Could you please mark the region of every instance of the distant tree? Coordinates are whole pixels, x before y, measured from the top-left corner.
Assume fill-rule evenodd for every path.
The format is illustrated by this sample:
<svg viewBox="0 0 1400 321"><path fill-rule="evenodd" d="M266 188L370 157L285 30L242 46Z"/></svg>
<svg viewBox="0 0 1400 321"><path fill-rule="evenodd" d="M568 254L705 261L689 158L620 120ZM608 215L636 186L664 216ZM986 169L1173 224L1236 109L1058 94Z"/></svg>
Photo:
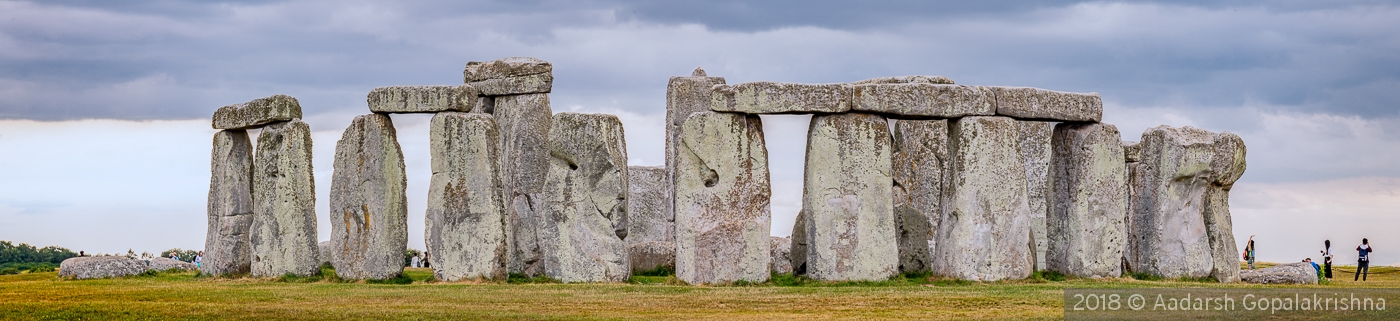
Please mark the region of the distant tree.
<svg viewBox="0 0 1400 321"><path fill-rule="evenodd" d="M37 248L31 245L23 243L16 245L8 241L0 241L0 264L9 263L48 263L57 264L69 258L78 256L77 254L65 248L53 246L49 246L41 248Z"/></svg>

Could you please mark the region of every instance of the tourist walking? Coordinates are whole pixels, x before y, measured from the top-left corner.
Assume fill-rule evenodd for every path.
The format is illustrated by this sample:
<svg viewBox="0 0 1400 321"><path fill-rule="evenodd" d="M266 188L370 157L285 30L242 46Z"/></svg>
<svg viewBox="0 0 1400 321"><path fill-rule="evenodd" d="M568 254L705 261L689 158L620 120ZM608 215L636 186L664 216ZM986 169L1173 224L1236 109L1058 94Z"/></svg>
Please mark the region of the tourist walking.
<svg viewBox="0 0 1400 321"><path fill-rule="evenodd" d="M1369 254L1372 250L1367 239L1363 237L1362 244L1357 247L1358 255L1358 265L1354 281L1360 280L1361 281L1366 281L1366 277L1369 271Z"/></svg>
<svg viewBox="0 0 1400 321"><path fill-rule="evenodd" d="M1325 278L1330 279L1332 278L1332 264L1333 256L1332 252L1330 248L1330 240L1325 240L1324 243L1326 249L1322 251L1324 272Z"/></svg>
<svg viewBox="0 0 1400 321"><path fill-rule="evenodd" d="M1255 260L1256 256L1255 247L1255 243L1253 239L1256 235L1251 235L1249 239L1245 250L1244 257L1248 264L1250 270L1255 270Z"/></svg>

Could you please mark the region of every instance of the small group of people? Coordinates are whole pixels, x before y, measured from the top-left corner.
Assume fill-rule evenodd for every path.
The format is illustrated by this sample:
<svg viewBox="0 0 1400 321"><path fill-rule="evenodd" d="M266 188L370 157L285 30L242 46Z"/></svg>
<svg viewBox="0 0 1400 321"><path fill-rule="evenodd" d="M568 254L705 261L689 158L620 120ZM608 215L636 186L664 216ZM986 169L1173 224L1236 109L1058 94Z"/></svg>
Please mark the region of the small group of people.
<svg viewBox="0 0 1400 321"><path fill-rule="evenodd" d="M1361 244L1354 250L1358 251L1358 263L1354 281L1366 281L1369 271L1369 255L1373 250L1367 238L1363 238ZM1330 240L1324 240L1325 249L1320 252L1323 259L1323 265L1320 266L1309 258L1304 259L1303 262L1310 263L1318 272L1323 277L1329 279L1333 278L1332 268L1333 256ZM1254 239L1255 235L1251 235L1244 250L1243 255L1251 270L1255 269L1255 256L1256 256Z"/></svg>
<svg viewBox="0 0 1400 321"><path fill-rule="evenodd" d="M416 268L426 268L430 267L429 258L429 254L427 251L423 251L421 257L417 254L413 257L412 257L410 266Z"/></svg>
<svg viewBox="0 0 1400 321"><path fill-rule="evenodd" d="M202 267L202 261L203 251L198 251L192 262L198 268ZM171 252L170 257L168 258L179 261L181 259L176 252Z"/></svg>

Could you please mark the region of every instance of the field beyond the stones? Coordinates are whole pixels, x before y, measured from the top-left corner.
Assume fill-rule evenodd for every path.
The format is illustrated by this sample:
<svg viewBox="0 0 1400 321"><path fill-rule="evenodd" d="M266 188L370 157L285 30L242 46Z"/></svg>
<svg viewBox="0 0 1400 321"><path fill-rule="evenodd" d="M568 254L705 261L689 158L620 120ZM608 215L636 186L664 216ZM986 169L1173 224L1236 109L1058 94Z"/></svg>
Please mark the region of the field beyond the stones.
<svg viewBox="0 0 1400 321"><path fill-rule="evenodd" d="M1257 285L1212 283L1186 280L1146 281L1127 278L1090 280L1072 278L1056 281L1057 277L985 283L922 278L901 278L875 283L827 283L797 280L789 277L760 285L698 286L677 285L673 277L635 277L630 284L558 284L534 282L519 284L501 282L467 283L428 282L428 269L407 269L411 285L350 283L326 279L233 279L197 277L194 272L170 273L102 280L62 280L53 272L0 275L0 319L280 319L284 320L363 319L867 319L936 319L959 318L1009 319L1063 319L1063 288L1212 287L1264 287ZM1351 282L1354 267L1334 267L1334 281L1313 287L1400 287L1400 267L1372 267L1370 282Z"/></svg>

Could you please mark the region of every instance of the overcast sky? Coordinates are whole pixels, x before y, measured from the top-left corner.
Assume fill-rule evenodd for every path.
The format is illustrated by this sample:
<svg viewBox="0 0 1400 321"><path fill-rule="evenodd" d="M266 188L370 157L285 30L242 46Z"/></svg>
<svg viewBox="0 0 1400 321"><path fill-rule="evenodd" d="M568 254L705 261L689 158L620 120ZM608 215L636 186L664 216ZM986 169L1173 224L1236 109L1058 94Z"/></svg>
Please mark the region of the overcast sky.
<svg viewBox="0 0 1400 321"><path fill-rule="evenodd" d="M700 67L733 83L767 81L822 83L901 75L943 75L961 84L1026 86L1103 94L1106 122L1118 125L1126 140L1137 140L1146 128L1164 124L1238 133L1247 143L1249 169L1231 194L1237 241L1256 235L1262 260L1291 261L1315 257L1324 238L1338 243L1339 262L1355 262L1354 246L1364 236L1376 243L1378 263L1400 263L1400 107L1400 5L1385 1L984 2L708 1L511 1L507 2L293 1L147 1L92 1L0 1L0 239L97 252L151 251L204 246L212 113L218 107L279 93L297 96L313 131L321 240L330 238L326 211L335 143L354 116L368 112L364 95L379 85L461 84L464 63L514 56L537 57L554 63L553 110L614 113L624 121L631 165L662 165L666 81ZM773 180L773 235L788 235L801 198L801 169L808 116L764 116ZM410 247L421 248L428 168L426 115L394 115L409 172Z"/></svg>

